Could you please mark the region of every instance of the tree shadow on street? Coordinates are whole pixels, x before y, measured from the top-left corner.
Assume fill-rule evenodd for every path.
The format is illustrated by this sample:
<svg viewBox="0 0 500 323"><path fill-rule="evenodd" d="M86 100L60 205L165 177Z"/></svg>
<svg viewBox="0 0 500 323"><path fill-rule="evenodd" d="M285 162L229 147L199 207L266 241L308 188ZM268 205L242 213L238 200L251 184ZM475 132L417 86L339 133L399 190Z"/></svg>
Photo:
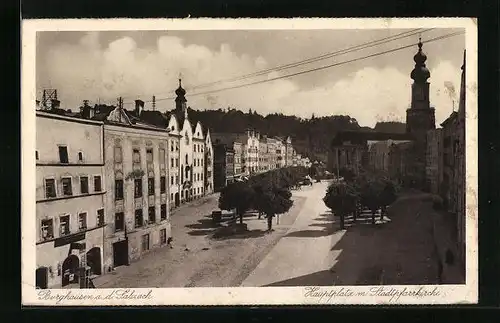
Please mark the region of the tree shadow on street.
<svg viewBox="0 0 500 323"><path fill-rule="evenodd" d="M308 226L312 229L296 231L291 232L283 237L304 237L315 238L327 236L332 235L336 232L340 230L340 226L335 220L333 214L329 213L324 213L326 214L321 214L319 218L314 219L316 222ZM323 228L319 230L314 230L315 227Z"/></svg>
<svg viewBox="0 0 500 323"><path fill-rule="evenodd" d="M331 248L331 268L322 270L309 274L274 282L265 286L307 286L392 285L430 285L439 284L438 275L437 260L433 252L432 221L431 216L422 205L417 198L407 198L397 201L389 210L387 214L393 221L375 225L371 224L371 214L367 213L353 225L351 219L346 219L346 230L340 235L340 239ZM319 236L332 228L323 230L307 230L296 232L291 234L306 236ZM311 227L320 227L330 225L319 221Z"/></svg>
<svg viewBox="0 0 500 323"><path fill-rule="evenodd" d="M238 232L232 232L231 228L238 227L239 225L239 217L230 213L222 214L221 220L218 222L213 222L211 214L199 219L196 223L185 225L186 228L193 229L188 232L188 235L195 236L208 236L213 239L221 240L234 239L241 239L259 237L264 235L265 231L259 230L254 230ZM252 212L248 212L243 216L244 218L253 217L257 217L258 213Z"/></svg>
<svg viewBox="0 0 500 323"><path fill-rule="evenodd" d="M417 215L423 211L416 200L412 199L398 201L388 212L388 216L393 220L389 222L378 222L374 226L371 222L371 214L366 216L366 220L362 222L358 220L356 224L349 227L338 242L330 249L336 257L334 265L330 270L335 276L335 285L412 285L437 284L437 270L435 261L432 256L432 234L428 227L431 219Z"/></svg>
<svg viewBox="0 0 500 323"><path fill-rule="evenodd" d="M218 241L223 240L244 239L261 237L268 233L269 232L263 230L257 229L253 230L249 230L245 232L229 234L225 234L221 232L214 232L214 233L211 238Z"/></svg>

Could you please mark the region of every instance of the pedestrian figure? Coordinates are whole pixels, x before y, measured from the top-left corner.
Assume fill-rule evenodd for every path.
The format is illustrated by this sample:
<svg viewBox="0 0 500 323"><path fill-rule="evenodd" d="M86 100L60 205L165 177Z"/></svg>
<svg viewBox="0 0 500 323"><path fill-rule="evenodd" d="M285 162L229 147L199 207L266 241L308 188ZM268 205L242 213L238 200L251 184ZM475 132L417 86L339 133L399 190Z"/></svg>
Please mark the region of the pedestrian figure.
<svg viewBox="0 0 500 323"><path fill-rule="evenodd" d="M170 236L167 240L167 244L172 250L173 248L173 244L172 246L173 238L171 237Z"/></svg>

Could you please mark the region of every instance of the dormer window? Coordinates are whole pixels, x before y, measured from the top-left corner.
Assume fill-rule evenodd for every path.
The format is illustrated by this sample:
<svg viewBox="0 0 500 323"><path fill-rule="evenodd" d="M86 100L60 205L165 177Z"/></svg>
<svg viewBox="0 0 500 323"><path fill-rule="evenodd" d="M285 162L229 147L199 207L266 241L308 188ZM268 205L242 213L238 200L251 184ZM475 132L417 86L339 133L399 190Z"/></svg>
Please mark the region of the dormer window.
<svg viewBox="0 0 500 323"><path fill-rule="evenodd" d="M186 132L185 139L186 145L190 145L189 144L190 140L189 142L189 137L187 133Z"/></svg>

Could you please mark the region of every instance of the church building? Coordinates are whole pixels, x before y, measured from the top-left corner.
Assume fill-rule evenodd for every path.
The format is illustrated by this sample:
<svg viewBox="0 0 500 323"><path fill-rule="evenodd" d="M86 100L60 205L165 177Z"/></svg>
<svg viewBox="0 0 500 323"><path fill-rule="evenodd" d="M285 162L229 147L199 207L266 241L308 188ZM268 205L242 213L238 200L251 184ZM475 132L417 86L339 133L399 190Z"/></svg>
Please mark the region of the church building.
<svg viewBox="0 0 500 323"><path fill-rule="evenodd" d="M358 131L338 132L332 140L331 149L329 153L328 164L329 169L335 173L343 169L350 169L358 174L362 169L385 170L390 167L390 174L402 182L406 181L413 186L422 188L425 182L426 150L426 143L428 130L435 129L435 109L430 106L429 95L429 83L430 73L425 64L427 57L422 49L423 45L419 39L418 50L414 57L415 66L410 75L413 82L411 89L411 105L407 112L405 133L386 133L371 131ZM373 144L382 141L387 142L388 146L384 148L384 153L370 153L370 147L374 147ZM382 162L374 159L373 156L383 158ZM378 165L384 165L381 169L377 169Z"/></svg>

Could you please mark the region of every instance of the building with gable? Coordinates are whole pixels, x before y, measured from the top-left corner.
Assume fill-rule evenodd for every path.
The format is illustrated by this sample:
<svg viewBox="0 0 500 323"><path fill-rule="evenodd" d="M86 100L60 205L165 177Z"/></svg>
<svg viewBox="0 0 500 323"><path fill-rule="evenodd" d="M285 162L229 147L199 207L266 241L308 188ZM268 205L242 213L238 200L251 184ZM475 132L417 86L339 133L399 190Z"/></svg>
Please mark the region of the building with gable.
<svg viewBox="0 0 500 323"><path fill-rule="evenodd" d="M168 121L168 128L171 133L171 146L170 151L176 154L173 158L172 169L170 181L174 207L213 192L213 150L210 132L208 129L204 129L200 122L193 124L189 118L189 107L187 107L186 91L182 87L181 81L179 78L179 86L176 90L175 109L166 112L165 117Z"/></svg>
<svg viewBox="0 0 500 323"><path fill-rule="evenodd" d="M106 189L111 193L107 195L106 204L106 227L104 255L104 266L107 271L122 265L127 265L132 261L141 257L155 248L165 245L171 234L169 215L169 188L166 181L169 176L168 162L170 155L168 150L169 132L166 128L144 121L152 118L152 114L144 113L144 101L136 100L135 110L128 111L119 106L106 109L97 109L92 118L104 122L104 136L105 172L107 180Z"/></svg>
<svg viewBox="0 0 500 323"><path fill-rule="evenodd" d="M170 189L170 209L176 208L182 204L199 198L207 194L213 193L213 150L211 137L209 129L205 129L200 122L193 123L189 117L189 112L190 108L187 106L186 91L182 86L182 82L179 78L179 86L176 90L175 109L163 113L156 111L141 111L141 118L156 126L168 129L169 133L168 150L170 155L168 162L169 171L168 185Z"/></svg>

